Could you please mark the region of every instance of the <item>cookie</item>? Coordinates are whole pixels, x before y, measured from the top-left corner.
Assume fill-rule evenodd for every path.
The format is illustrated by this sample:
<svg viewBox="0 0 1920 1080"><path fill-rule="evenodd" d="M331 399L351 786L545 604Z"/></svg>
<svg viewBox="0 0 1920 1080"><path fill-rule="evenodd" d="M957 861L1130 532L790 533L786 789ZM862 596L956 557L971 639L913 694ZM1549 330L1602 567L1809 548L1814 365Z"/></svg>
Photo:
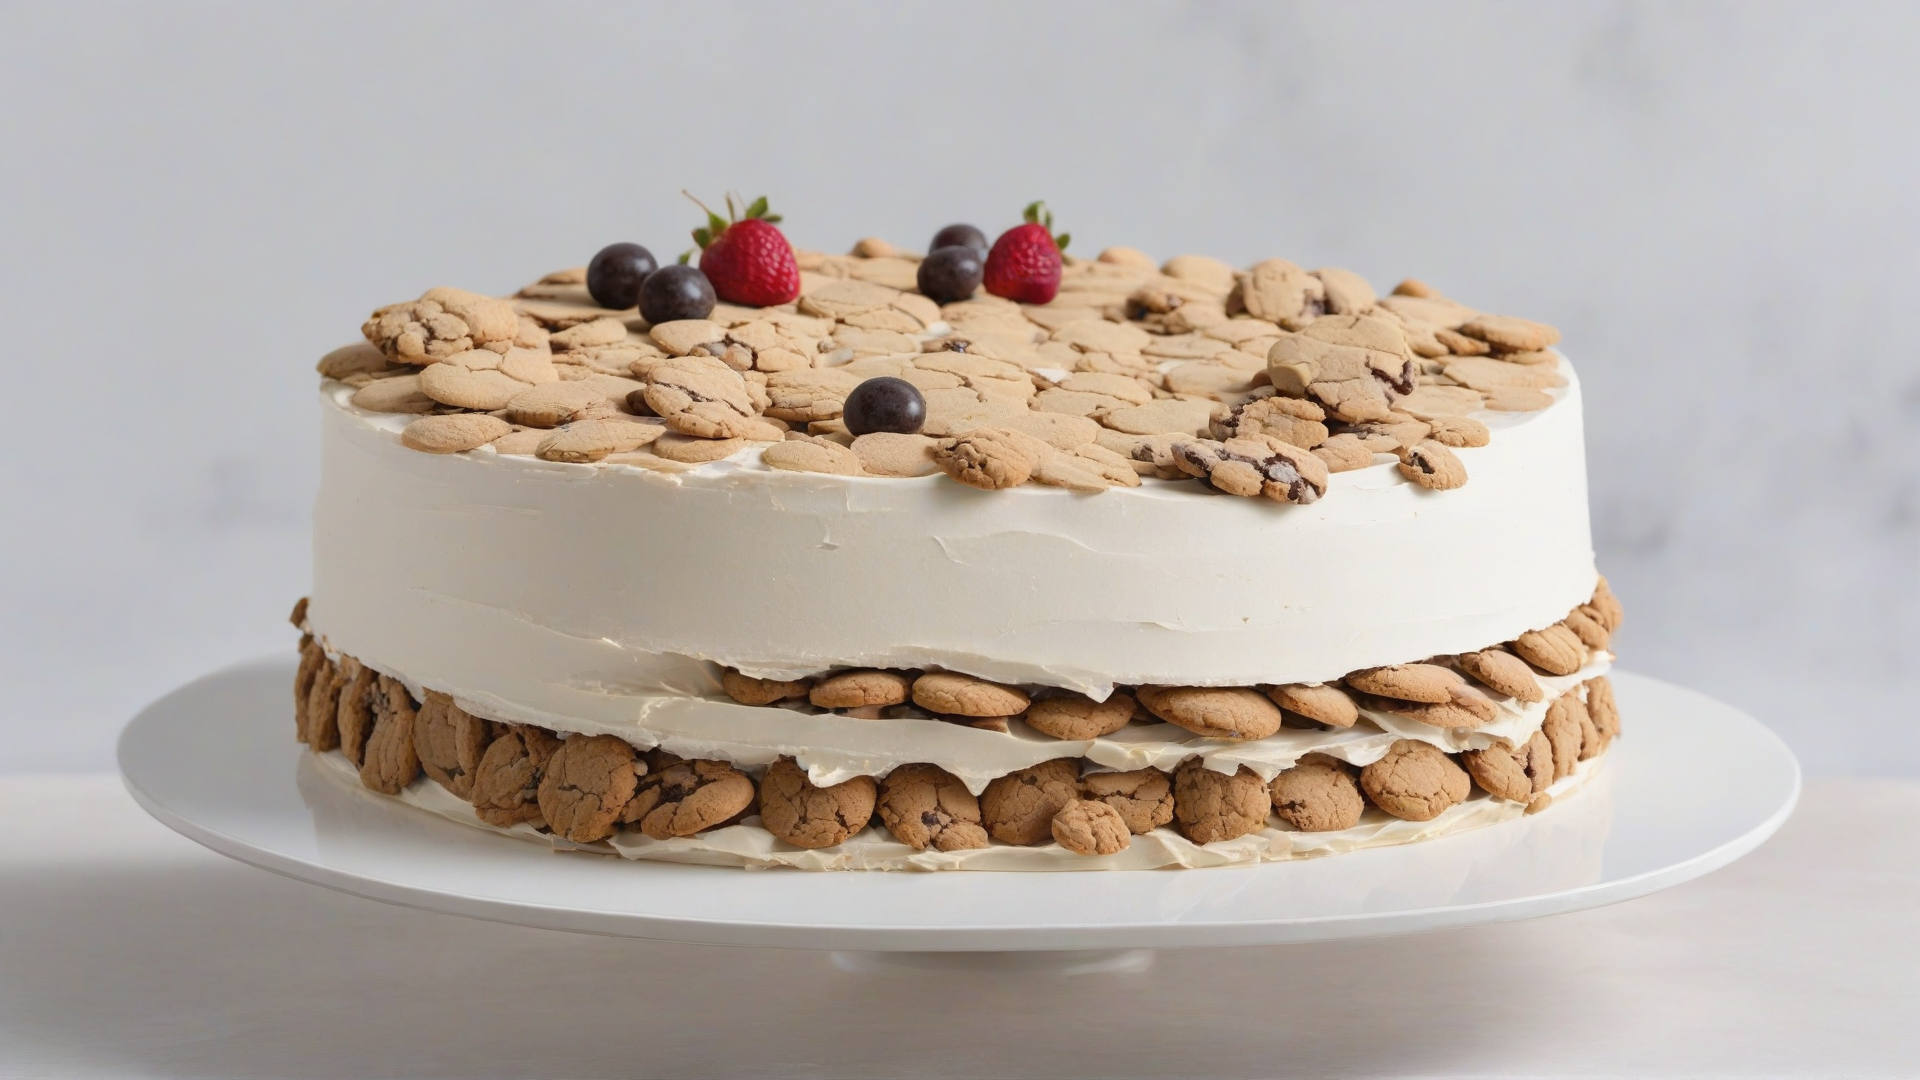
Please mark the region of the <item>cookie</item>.
<svg viewBox="0 0 1920 1080"><path fill-rule="evenodd" d="M753 678L730 668L723 671L722 684L725 693L735 701L745 705L764 706L783 701L807 698L811 683L805 680L790 681Z"/></svg>
<svg viewBox="0 0 1920 1080"><path fill-rule="evenodd" d="M1454 490L1464 485L1468 478L1464 465L1450 449L1436 441L1426 440L1413 447L1403 447L1396 451L1399 461L1398 470L1404 477L1429 490Z"/></svg>
<svg viewBox="0 0 1920 1080"><path fill-rule="evenodd" d="M610 837L622 812L635 793L641 768L633 747L615 736L574 734L565 739L549 760L536 793L542 818L555 834L582 844Z"/></svg>
<svg viewBox="0 0 1920 1080"><path fill-rule="evenodd" d="M1618 631L1624 621L1624 610L1612 592L1605 578L1599 577L1593 596L1586 605L1582 605L1582 610L1607 630L1609 634Z"/></svg>
<svg viewBox="0 0 1920 1080"><path fill-rule="evenodd" d="M315 642L312 647L319 655L319 662L307 684L308 692L304 705L296 715L300 723L299 738L317 753L338 748L341 740L338 722L338 710L341 696L352 683L352 673L345 669L346 657L338 665L327 659Z"/></svg>
<svg viewBox="0 0 1920 1080"><path fill-rule="evenodd" d="M307 742L307 696L313 692L313 682L329 666L326 652L310 633L300 632L300 667L294 668L294 732L301 742ZM302 618L296 625L305 627L306 599L301 597L300 606L293 611Z"/></svg>
<svg viewBox="0 0 1920 1080"><path fill-rule="evenodd" d="M669 460L689 464L700 464L724 459L745 448L749 441L744 438L712 439L697 438L674 432L666 432L658 438L647 444L652 453Z"/></svg>
<svg viewBox="0 0 1920 1080"><path fill-rule="evenodd" d="M480 820L502 828L524 822L545 828L537 796L548 764L563 743L544 729L523 725L513 725L488 746L475 770L469 797Z"/></svg>
<svg viewBox="0 0 1920 1080"><path fill-rule="evenodd" d="M397 369L395 365L377 348L370 343L362 341L331 350L316 363L315 371L325 378L343 380L355 375L363 375Z"/></svg>
<svg viewBox="0 0 1920 1080"><path fill-rule="evenodd" d="M863 472L859 457L850 449L824 437L809 437L790 432L787 440L767 447L762 454L762 461L771 468L783 471L820 473L832 475L857 476Z"/></svg>
<svg viewBox="0 0 1920 1080"><path fill-rule="evenodd" d="M336 724L340 751L358 770L365 762L365 749L374 727L373 697L378 690L379 674L352 657L342 656L340 670L343 683L337 695Z"/></svg>
<svg viewBox="0 0 1920 1080"><path fill-rule="evenodd" d="M1360 785L1370 800L1389 815L1410 821L1429 821L1466 798L1470 790L1469 775L1445 753L1432 745L1414 740L1401 739L1396 741L1385 756L1361 769Z"/></svg>
<svg viewBox="0 0 1920 1080"><path fill-rule="evenodd" d="M423 365L487 345L512 341L519 331L519 318L510 303L455 288L440 287L427 290L418 300L386 306L375 311L361 329L364 337L390 359L403 363Z"/></svg>
<svg viewBox="0 0 1920 1080"><path fill-rule="evenodd" d="M1064 451L1045 456L1035 470L1034 479L1044 483L1057 481L1056 471L1063 466L1092 473L1108 486L1136 487L1140 485L1141 472L1131 459L1095 442L1077 447L1069 453Z"/></svg>
<svg viewBox="0 0 1920 1080"><path fill-rule="evenodd" d="M1188 254L1172 257L1161 267L1163 273L1170 277L1200 285L1209 291L1223 295L1232 288L1236 279L1236 273L1232 267L1220 260L1209 256Z"/></svg>
<svg viewBox="0 0 1920 1080"><path fill-rule="evenodd" d="M948 672L928 672L914 681L911 692L913 703L932 712L963 717L1011 717L1025 712L1030 704L1029 696L1020 690L960 673Z"/></svg>
<svg viewBox="0 0 1920 1080"><path fill-rule="evenodd" d="M1209 440L1176 441L1172 446L1173 461L1183 471L1217 490L1244 497L1265 496L1276 501L1304 505L1313 503L1325 494L1329 475L1324 461L1310 452L1263 434L1217 442Z"/></svg>
<svg viewBox="0 0 1920 1080"><path fill-rule="evenodd" d="M1443 417L1433 417L1430 421L1432 429L1428 439L1447 447L1454 448L1482 447L1489 444L1492 435L1484 423L1468 417Z"/></svg>
<svg viewBox="0 0 1920 1080"><path fill-rule="evenodd" d="M387 675L379 675L368 695L373 725L363 748L359 776L363 786L383 794L396 795L418 775L420 767L413 740L413 731L417 707L404 684Z"/></svg>
<svg viewBox="0 0 1920 1080"><path fill-rule="evenodd" d="M1485 406L1485 396L1479 392L1463 386L1426 384L1423 380L1410 394L1398 398L1393 405L1395 410L1435 424L1437 431L1441 421L1462 421ZM1435 439L1446 445L1484 445L1480 443L1448 441L1457 437L1450 433L1444 438L1436 434Z"/></svg>
<svg viewBox="0 0 1920 1080"><path fill-rule="evenodd" d="M542 460L575 463L589 463L602 460L613 454L628 452L649 444L666 433L663 425L631 418L575 421L543 435L535 449L535 455Z"/></svg>
<svg viewBox="0 0 1920 1080"><path fill-rule="evenodd" d="M857 777L830 787L816 787L792 758L782 758L769 767L760 784L758 807L763 826L781 841L803 848L814 849L836 846L866 827L873 813L877 796L877 786L871 777Z"/></svg>
<svg viewBox="0 0 1920 1080"><path fill-rule="evenodd" d="M432 411L437 403L423 392L419 374L409 374L374 380L356 390L349 401L354 407L376 413L424 414Z"/></svg>
<svg viewBox="0 0 1920 1080"><path fill-rule="evenodd" d="M1062 807L1050 821L1050 835L1065 850L1082 856L1113 855L1130 847L1131 834L1123 815L1105 802L1087 799L1077 799Z"/></svg>
<svg viewBox="0 0 1920 1080"><path fill-rule="evenodd" d="M1377 304L1377 294L1371 285L1358 274L1340 268L1320 268L1311 273L1322 282L1326 313L1337 315L1356 315L1371 312Z"/></svg>
<svg viewBox="0 0 1920 1080"><path fill-rule="evenodd" d="M702 438L717 439L744 437L756 429L757 412L745 378L715 362L701 363L700 358L680 357L657 362L648 369L647 385L642 395L646 405L675 431Z"/></svg>
<svg viewBox="0 0 1920 1080"><path fill-rule="evenodd" d="M451 793L464 799L470 798L479 763L494 737L494 725L459 708L447 694L426 690L426 698L413 717L412 745L422 771Z"/></svg>
<svg viewBox="0 0 1920 1080"><path fill-rule="evenodd" d="M1097 738L1114 733L1129 723L1137 707L1134 699L1125 693L1115 691L1103 702L1097 702L1082 694L1067 692L1033 701L1025 713L1024 720L1030 726L1044 734L1063 740L1083 740Z"/></svg>
<svg viewBox="0 0 1920 1080"><path fill-rule="evenodd" d="M486 411L504 408L513 398L533 385L501 371L502 355L486 350L471 350L447 358L421 370L419 377L421 391L434 401L457 408Z"/></svg>
<svg viewBox="0 0 1920 1080"><path fill-rule="evenodd" d="M1125 405L1145 405L1153 400L1152 393L1134 377L1110 373L1088 372L1076 372L1061 383L1059 389L1067 392L1092 394L1117 400Z"/></svg>
<svg viewBox="0 0 1920 1080"><path fill-rule="evenodd" d="M597 375L586 379L554 382L525 389L505 405L506 418L514 423L537 428L552 428L580 420L610 418L623 411L622 404L634 392L644 392L645 384L637 380L607 375Z"/></svg>
<svg viewBox="0 0 1920 1080"><path fill-rule="evenodd" d="M1498 693L1529 703L1543 700L1544 693L1531 669L1524 661L1505 649L1497 647L1458 655L1455 661L1460 670Z"/></svg>
<svg viewBox="0 0 1920 1080"><path fill-rule="evenodd" d="M1275 323L1288 330L1297 330L1307 325L1325 311L1324 283L1289 261L1275 258L1256 263L1235 285L1225 307L1231 312L1243 311L1248 315Z"/></svg>
<svg viewBox="0 0 1920 1080"><path fill-rule="evenodd" d="M650 770L640 777L633 797L621 811L620 822L636 826L646 836L658 840L694 835L738 816L755 803L756 789L750 777L724 761L679 760L655 772Z"/></svg>
<svg viewBox="0 0 1920 1080"><path fill-rule="evenodd" d="M723 352L726 329L717 322L705 319L686 319L669 321L649 327L648 336L671 356L686 356L697 348L710 345L718 345Z"/></svg>
<svg viewBox="0 0 1920 1080"><path fill-rule="evenodd" d="M1325 410L1316 403L1300 398L1276 396L1254 400L1234 407L1225 415L1212 420L1212 431L1215 438L1222 440L1266 434L1292 446L1309 449L1326 441L1329 436Z"/></svg>
<svg viewBox="0 0 1920 1080"><path fill-rule="evenodd" d="M1550 745L1555 781L1572 775L1583 756L1582 751L1589 741L1585 731L1593 724L1585 706L1576 693L1570 692L1559 696L1549 707L1540 729Z"/></svg>
<svg viewBox="0 0 1920 1080"><path fill-rule="evenodd" d="M484 414L454 414L422 417L410 423L401 433L400 442L408 448L428 453L443 454L464 452L492 442L510 433L513 429L506 421Z"/></svg>
<svg viewBox="0 0 1920 1080"><path fill-rule="evenodd" d="M628 328L622 319L610 316L605 316L549 333L547 339L549 347L555 353L625 342Z"/></svg>
<svg viewBox="0 0 1920 1080"><path fill-rule="evenodd" d="M1097 257L1097 261L1104 264L1133 268L1152 269L1156 265L1150 256L1134 248L1116 246L1103 249Z"/></svg>
<svg viewBox="0 0 1920 1080"><path fill-rule="evenodd" d="M1293 831L1311 832L1337 831L1350 828L1357 824L1365 806L1359 787L1350 770L1342 763L1325 755L1308 754L1294 766L1280 773L1267 786L1273 810Z"/></svg>
<svg viewBox="0 0 1920 1080"><path fill-rule="evenodd" d="M1571 629L1562 624L1555 624L1540 630L1530 631L1519 636L1509 646L1520 658L1551 675L1561 676L1573 674L1584 664L1585 652L1583 644Z"/></svg>
<svg viewBox="0 0 1920 1080"><path fill-rule="evenodd" d="M900 290L872 283L849 279L833 282L818 289L806 292L799 300L799 310L805 314L840 320L890 306L894 298L900 294Z"/></svg>
<svg viewBox="0 0 1920 1080"><path fill-rule="evenodd" d="M1189 758L1176 769L1173 776L1174 802L1174 824L1187 839L1198 844L1235 839L1265 826L1271 807L1271 799L1266 784L1249 768L1242 766L1231 776L1206 768L1199 758Z"/></svg>
<svg viewBox="0 0 1920 1080"><path fill-rule="evenodd" d="M1430 424L1396 410L1384 419L1351 425L1346 433L1354 434L1373 452L1394 453L1404 448L1415 446L1428 437L1432 429Z"/></svg>
<svg viewBox="0 0 1920 1080"><path fill-rule="evenodd" d="M1099 493L1113 486L1116 479L1124 478L1130 486L1138 485L1138 477L1128 464L1123 470L1113 467L1107 462L1091 460L1076 453L1060 452L1049 447L1037 460L1030 477L1035 483L1062 488L1085 494Z"/></svg>
<svg viewBox="0 0 1920 1080"><path fill-rule="evenodd" d="M1455 684L1449 687L1449 701L1436 703L1407 701L1393 698L1362 695L1361 702L1366 708L1436 727L1448 729L1475 728L1498 719L1498 710L1492 701L1456 678Z"/></svg>
<svg viewBox="0 0 1920 1080"><path fill-rule="evenodd" d="M1460 677L1447 668L1432 664L1404 664L1359 670L1346 676L1345 681L1349 686L1364 693L1411 702L1443 703L1452 700L1454 689L1460 684Z"/></svg>
<svg viewBox="0 0 1920 1080"><path fill-rule="evenodd" d="M1549 741L1544 733L1535 731L1526 742L1516 747L1497 744L1482 750L1463 752L1461 762L1475 783L1495 798L1526 804L1546 790L1554 780L1553 756Z"/></svg>
<svg viewBox="0 0 1920 1080"><path fill-rule="evenodd" d="M830 368L809 368L772 373L766 377L769 402L765 410L768 415L796 424L836 418L842 415L845 399L863 379L842 369Z"/></svg>
<svg viewBox="0 0 1920 1080"><path fill-rule="evenodd" d="M1325 464L1330 474L1367 468L1373 464L1373 451L1357 436L1347 432L1330 438L1312 449L1312 453Z"/></svg>
<svg viewBox="0 0 1920 1080"><path fill-rule="evenodd" d="M1069 803L1080 797L1079 766L1075 759L1063 758L1046 761L995 779L988 784L980 798L982 821L989 835L996 840L1022 846L1042 843L1051 837L1052 817Z"/></svg>
<svg viewBox="0 0 1920 1080"><path fill-rule="evenodd" d="M1137 699L1156 717L1206 737L1235 740L1249 740L1269 737L1280 729L1281 711L1273 702L1252 689L1238 688L1141 686L1136 692Z"/></svg>
<svg viewBox="0 0 1920 1080"><path fill-rule="evenodd" d="M1620 734L1621 726L1619 713L1612 685L1606 676L1598 676L1585 682L1586 706L1599 741L1598 749L1603 752L1608 744Z"/></svg>
<svg viewBox="0 0 1920 1080"><path fill-rule="evenodd" d="M1590 613L1588 605L1583 605L1572 610L1562 622L1589 650L1599 650L1607 648L1610 641L1610 631Z"/></svg>
<svg viewBox="0 0 1920 1080"><path fill-rule="evenodd" d="M1292 684L1272 687L1267 695L1284 710L1295 713L1309 720L1334 728L1351 728L1359 717L1358 707L1351 696L1339 687L1327 684Z"/></svg>
<svg viewBox="0 0 1920 1080"><path fill-rule="evenodd" d="M982 427L938 442L933 451L935 463L950 477L962 483L985 490L995 490L1013 487L1025 482L1050 448L1043 442L1023 433L1000 427Z"/></svg>
<svg viewBox="0 0 1920 1080"><path fill-rule="evenodd" d="M1222 409L1218 402L1164 398L1142 405L1112 410L1100 417L1100 423L1113 430L1129 434L1145 435L1168 434L1203 436L1210 432L1214 411Z"/></svg>
<svg viewBox="0 0 1920 1080"><path fill-rule="evenodd" d="M1519 353L1542 350L1560 342L1560 332L1548 325L1514 317L1482 315L1458 326L1458 330L1463 335L1486 342L1497 351Z"/></svg>
<svg viewBox="0 0 1920 1080"><path fill-rule="evenodd" d="M1485 392L1487 410L1504 412L1530 412L1547 408L1553 404L1553 398L1544 391L1531 388L1502 386Z"/></svg>
<svg viewBox="0 0 1920 1080"><path fill-rule="evenodd" d="M1299 331L1284 336L1268 350L1269 376L1275 389L1286 396L1311 398L1323 405L1334 418L1351 424L1387 418L1392 411L1389 393L1404 394L1413 392L1418 368L1399 321L1384 315L1341 315L1318 318Z"/></svg>
<svg viewBox="0 0 1920 1080"><path fill-rule="evenodd" d="M1121 772L1094 773L1082 779L1082 786L1084 798L1103 802L1118 812L1129 831L1135 834L1143 834L1171 822L1174 814L1174 798L1171 780L1166 773L1153 767Z"/></svg>
<svg viewBox="0 0 1920 1080"><path fill-rule="evenodd" d="M924 435L887 432L872 432L855 438L851 448L863 471L868 475L894 477L914 477L936 474L942 470L932 454L937 440Z"/></svg>
<svg viewBox="0 0 1920 1080"><path fill-rule="evenodd" d="M1444 328L1434 330L1435 339L1453 355L1462 356L1481 356L1489 353L1493 350L1487 343L1464 335L1455 330Z"/></svg>
<svg viewBox="0 0 1920 1080"><path fill-rule="evenodd" d="M916 850L956 851L983 848L989 844L978 799L954 776L932 764L908 764L894 769L879 785L876 810L885 828L898 840Z"/></svg>
<svg viewBox="0 0 1920 1080"><path fill-rule="evenodd" d="M1461 385L1484 394L1504 389L1522 388L1540 390L1562 387L1568 382L1553 366L1540 364L1513 364L1491 357L1459 357L1445 361L1443 371L1447 378Z"/></svg>
<svg viewBox="0 0 1920 1080"><path fill-rule="evenodd" d="M912 682L907 676L889 671L861 669L841 672L822 679L811 688L808 697L814 706L826 709L838 709L886 706L904 703L908 700Z"/></svg>

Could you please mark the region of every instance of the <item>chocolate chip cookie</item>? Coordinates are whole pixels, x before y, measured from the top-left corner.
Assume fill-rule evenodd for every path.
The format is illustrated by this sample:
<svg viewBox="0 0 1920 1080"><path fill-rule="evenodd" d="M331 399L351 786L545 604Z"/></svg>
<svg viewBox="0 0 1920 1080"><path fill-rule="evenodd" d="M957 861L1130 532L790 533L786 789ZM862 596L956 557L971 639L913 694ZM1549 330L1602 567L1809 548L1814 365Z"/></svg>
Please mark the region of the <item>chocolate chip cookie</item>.
<svg viewBox="0 0 1920 1080"><path fill-rule="evenodd" d="M574 734L565 739L549 760L536 795L542 817L555 834L580 843L602 840L611 835L621 813L636 791L640 767L633 747L615 736Z"/></svg>
<svg viewBox="0 0 1920 1080"><path fill-rule="evenodd" d="M1051 836L1051 819L1068 803L1080 797L1079 766L1075 759L1063 758L1052 760L999 777L988 784L980 799L983 822L990 836L1005 843L1023 845L1043 843Z"/></svg>
<svg viewBox="0 0 1920 1080"><path fill-rule="evenodd" d="M898 767L880 782L877 810L883 825L897 840L917 850L958 851L988 847L989 840L978 799L955 777L933 764L910 764Z"/></svg>
<svg viewBox="0 0 1920 1080"><path fill-rule="evenodd" d="M769 767L759 786L759 813L764 827L777 838L800 848L816 849L836 846L865 828L872 816L877 798L877 786L871 777L857 777L830 787L815 786L792 758L781 758Z"/></svg>
<svg viewBox="0 0 1920 1080"><path fill-rule="evenodd" d="M1175 826L1193 843L1203 844L1232 839L1251 833L1265 825L1272 803L1267 785L1251 770L1243 765L1231 776L1206 768L1199 758L1190 758L1176 769L1173 777Z"/></svg>

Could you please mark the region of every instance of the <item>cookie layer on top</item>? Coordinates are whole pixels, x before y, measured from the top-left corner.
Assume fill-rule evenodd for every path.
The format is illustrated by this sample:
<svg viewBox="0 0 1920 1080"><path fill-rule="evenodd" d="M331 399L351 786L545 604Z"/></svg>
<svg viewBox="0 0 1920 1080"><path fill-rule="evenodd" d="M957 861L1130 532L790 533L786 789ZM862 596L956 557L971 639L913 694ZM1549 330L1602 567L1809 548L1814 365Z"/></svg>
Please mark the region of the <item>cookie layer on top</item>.
<svg viewBox="0 0 1920 1080"><path fill-rule="evenodd" d="M1151 479L1199 482L1223 493L1303 505L1325 496L1329 474L1391 462L1408 481L1440 493L1470 482L1463 451L1496 437L1478 416L1545 409L1566 383L1551 326L1477 311L1410 279L1381 297L1358 274L1267 259L1241 271L1204 256L1178 256L1157 267L1137 252L1113 247L1092 260L1067 259L1053 300L1026 305L982 292L941 305L919 291L920 257L869 239L845 257L800 251L798 299L764 309L719 303L704 317L648 324L637 310L599 307L580 268L549 274L504 301L445 287L376 311L363 328L367 343L329 353L318 370L355 388L351 403L368 411L419 415L402 434L403 445L426 453L494 452L576 463L606 463L675 471L745 454L769 468L855 477L913 478L938 473L986 491L1037 483L1090 494ZM882 377L908 386L888 388L885 416L912 416L915 430L866 430L846 405L857 386Z"/></svg>

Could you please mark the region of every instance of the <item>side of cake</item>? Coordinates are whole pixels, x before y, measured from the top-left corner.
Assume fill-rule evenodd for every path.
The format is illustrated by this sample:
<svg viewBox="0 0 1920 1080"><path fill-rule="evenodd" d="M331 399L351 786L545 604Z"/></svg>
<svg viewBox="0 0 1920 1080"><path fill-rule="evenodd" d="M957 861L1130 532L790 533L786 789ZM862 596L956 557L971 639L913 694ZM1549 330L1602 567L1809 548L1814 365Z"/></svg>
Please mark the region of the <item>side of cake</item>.
<svg viewBox="0 0 1920 1080"><path fill-rule="evenodd" d="M1590 777L1620 725L1606 674L1621 612L1592 565L1578 382L1548 326L1471 310L1414 281L1381 298L1357 275L1267 260L1243 271L1197 255L1156 264L1125 248L1067 261L1038 209L991 248L945 229L925 259L869 239L845 257L791 252L792 269L746 264L777 247L763 200L741 220L709 222L700 266L660 271L637 245L613 245L587 269L550 274L505 300L443 288L375 313L359 343L322 359L323 485L316 505L314 595L299 606L298 730L326 775L521 838L648 859L820 869L1039 869L1189 867L1326 854L1441 836L1542 809Z"/></svg>

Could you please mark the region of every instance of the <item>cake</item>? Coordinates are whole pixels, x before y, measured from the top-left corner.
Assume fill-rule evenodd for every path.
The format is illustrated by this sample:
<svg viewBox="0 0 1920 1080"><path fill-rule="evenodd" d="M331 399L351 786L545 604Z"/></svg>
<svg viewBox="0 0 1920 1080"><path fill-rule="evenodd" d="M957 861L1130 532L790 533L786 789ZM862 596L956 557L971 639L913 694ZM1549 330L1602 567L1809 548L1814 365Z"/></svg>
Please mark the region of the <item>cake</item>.
<svg viewBox="0 0 1920 1080"><path fill-rule="evenodd" d="M1411 279L1381 296L1357 274L1269 259L1242 270L1202 255L1157 262L1126 247L1071 259L1037 207L991 246L971 227L944 229L924 258L870 238L844 256L792 250L761 201L701 229L698 265L660 267L628 243L499 298L442 286L375 312L356 341L319 361L322 473L314 520L312 596L297 604L296 732L322 777L526 841L645 860L812 869L1146 869L1295 859L1429 839L1546 810L1594 776L1621 724L1606 674L1621 610L1596 571L1589 533L1579 384L1551 326L1475 310Z"/></svg>

